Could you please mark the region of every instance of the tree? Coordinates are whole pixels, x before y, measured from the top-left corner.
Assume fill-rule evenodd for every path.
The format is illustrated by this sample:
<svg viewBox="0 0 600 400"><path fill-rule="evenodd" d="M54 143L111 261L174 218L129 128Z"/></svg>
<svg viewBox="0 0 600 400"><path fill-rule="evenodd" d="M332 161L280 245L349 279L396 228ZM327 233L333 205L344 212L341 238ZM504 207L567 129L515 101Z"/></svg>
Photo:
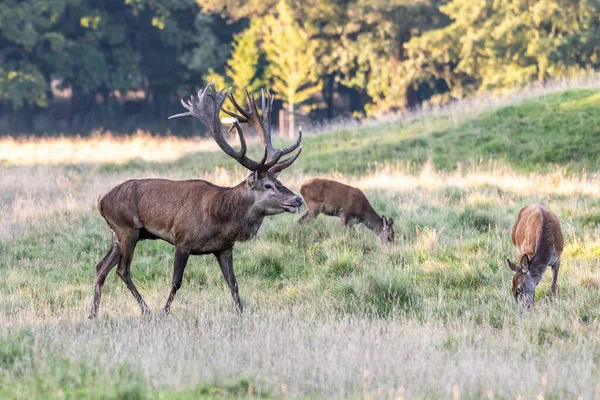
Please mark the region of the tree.
<svg viewBox="0 0 600 400"><path fill-rule="evenodd" d="M437 8L441 0L393 0L385 2L374 2L367 0L358 0L340 4L332 0L330 6L323 8L328 12L317 15L316 7L302 7L305 13L314 13L308 17L314 32L312 36L325 42L318 47L325 49L320 59L342 84L365 94L370 100L370 104L366 104L365 110L368 115L397 111L416 104L419 99L418 91L403 85L400 66L407 56L403 46L413 37L425 31L445 25L447 21Z"/></svg>
<svg viewBox="0 0 600 400"><path fill-rule="evenodd" d="M333 91L335 82L356 91L351 100L359 99L361 109L365 100L371 100L367 107L368 114L398 110L416 104L422 96L417 90L402 84L400 77L400 64L406 57L403 45L416 35L428 30L446 25L448 20L438 7L442 0L393 0L384 2L365 0L340 1L336 0L308 0L301 2L287 2L274 6L273 0L265 1L252 0L245 2L226 0L197 0L205 12L218 12L232 20L243 18L271 20L279 18L279 8L284 6L290 9L295 21L302 21L301 30L308 35L308 41L315 46L314 54L320 69L319 73L327 83L323 95L328 104L329 116L333 115Z"/></svg>
<svg viewBox="0 0 600 400"><path fill-rule="evenodd" d="M268 64L267 69L267 75L272 87L283 99L289 115L289 135L293 136L295 131L294 120L294 112L297 105L306 101L316 94L321 91L322 84L320 79L321 75L316 56L317 42L309 39L307 34L294 19L290 8L283 0L277 4L277 15L269 15L263 18L263 46Z"/></svg>
<svg viewBox="0 0 600 400"><path fill-rule="evenodd" d="M195 0L121 0L107 2L103 0L6 0L0 11L0 104L12 114L20 108L29 108L22 113L31 114L36 109L52 103L51 81L59 82L62 89L68 89L71 94L67 115L72 127L89 128L99 114L106 117L105 111L111 104L120 108L121 114L125 113L125 96L129 91L144 92L144 106L135 108L137 112L147 109L146 105L154 105L150 115L152 122L165 120L176 91L182 89L189 91L209 69L223 65L228 50L223 41L229 42L232 33L214 34L216 18L202 15ZM15 118L19 120L31 122L32 118Z"/></svg>
<svg viewBox="0 0 600 400"><path fill-rule="evenodd" d="M251 19L264 17L266 15L273 13L278 0L196 0L201 9L205 14L218 13L235 21L245 18L251 18Z"/></svg>
<svg viewBox="0 0 600 400"><path fill-rule="evenodd" d="M7 0L0 9L0 101L10 104L14 110L28 105L32 106L43 107L47 105L50 73L39 59L45 55L62 51L65 41L59 22L64 13L65 9L76 2L76 0L51 0L43 3L33 0L12 1Z"/></svg>
<svg viewBox="0 0 600 400"><path fill-rule="evenodd" d="M600 10L600 2L593 0L542 0L534 2L525 2L518 0L454 0L440 8L452 20L451 24L441 29L428 32L410 41L405 48L410 55L403 67L406 85L425 83L438 87L438 101L446 101L450 98L460 98L476 91L501 90L525 85L534 80L542 81L577 74L598 68L600 56L600 22L597 17Z"/></svg>
<svg viewBox="0 0 600 400"><path fill-rule="evenodd" d="M205 78L207 82L215 81L218 87L232 86L234 96L238 99L245 97L245 90L251 93L255 92L261 88L263 84L262 72L260 63L263 56L262 48L259 46L260 34L260 19L253 20L248 28L234 35L234 37L231 54L227 61L227 66L225 70L225 75L218 74L211 68Z"/></svg>

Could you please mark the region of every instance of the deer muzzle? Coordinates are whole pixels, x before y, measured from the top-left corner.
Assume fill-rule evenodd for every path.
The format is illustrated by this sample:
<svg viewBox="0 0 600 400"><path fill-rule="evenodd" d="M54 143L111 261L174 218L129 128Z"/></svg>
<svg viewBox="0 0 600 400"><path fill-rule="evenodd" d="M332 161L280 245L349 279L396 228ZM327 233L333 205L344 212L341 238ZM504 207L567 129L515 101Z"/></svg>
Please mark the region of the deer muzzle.
<svg viewBox="0 0 600 400"><path fill-rule="evenodd" d="M298 208L303 205L303 201L300 197L296 196L294 200L294 204L282 204L282 208L287 212L293 213L297 212Z"/></svg>

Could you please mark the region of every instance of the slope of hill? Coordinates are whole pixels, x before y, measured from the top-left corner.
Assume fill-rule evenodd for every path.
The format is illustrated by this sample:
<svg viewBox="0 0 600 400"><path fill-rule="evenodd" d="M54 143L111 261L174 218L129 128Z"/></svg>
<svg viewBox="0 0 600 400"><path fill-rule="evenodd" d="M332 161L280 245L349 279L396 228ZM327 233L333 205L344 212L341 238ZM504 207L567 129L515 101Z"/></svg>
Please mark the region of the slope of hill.
<svg viewBox="0 0 600 400"><path fill-rule="evenodd" d="M569 90L545 95L516 104L481 112L462 111L459 116L446 113L417 118L409 122L387 122L354 129L343 129L329 133L305 137L303 154L295 165L295 169L317 173L335 171L353 174L363 174L371 165L388 163L408 166L413 170L419 170L429 159L437 169L449 171L456 169L458 165L467 166L496 161L511 166L521 172L545 172L561 167L574 172L598 170L597 156L600 152L600 90ZM232 167L236 164L218 152L201 152L188 155L171 164L153 163L136 160L121 165L104 165L102 169L124 171L129 169L159 171L173 167L190 171L209 171L216 167ZM249 152L259 159L260 147L250 146Z"/></svg>

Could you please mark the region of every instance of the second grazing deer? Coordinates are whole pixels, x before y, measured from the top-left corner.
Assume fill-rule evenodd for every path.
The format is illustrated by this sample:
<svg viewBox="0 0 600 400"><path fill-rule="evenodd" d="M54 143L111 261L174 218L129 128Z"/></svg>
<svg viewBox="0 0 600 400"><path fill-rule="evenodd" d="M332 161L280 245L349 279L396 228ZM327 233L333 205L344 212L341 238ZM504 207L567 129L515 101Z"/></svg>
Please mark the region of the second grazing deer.
<svg viewBox="0 0 600 400"><path fill-rule="evenodd" d="M534 296L535 290L548 266L551 265L553 274L551 289L553 298L556 298L557 281L564 241L559 220L553 212L540 204L532 204L520 210L515 224L512 229L512 242L516 246L519 259L519 266L506 259L510 268L515 273L512 284L513 295L517 301L528 307L534 303Z"/></svg>
<svg viewBox="0 0 600 400"><path fill-rule="evenodd" d="M314 219L321 213L330 216L340 217L344 226L351 226L356 223L361 223L376 233L384 243L390 244L394 242L393 219L381 216L375 211L362 191L356 188L332 180L316 178L308 180L301 185L300 190L308 209L306 213L301 217L300 222L303 222Z"/></svg>
<svg viewBox="0 0 600 400"><path fill-rule="evenodd" d="M301 199L282 184L277 178L280 172L291 165L301 153L301 131L295 144L285 149L274 149L271 142L270 121L273 99L270 94L262 95L262 118L259 113L254 97L248 95L249 111L238 105L233 96L229 95L230 101L240 115L224 111L236 119L230 130L236 129L241 143L240 151L235 150L223 137L219 114L230 90L217 91L213 82L187 102L182 101L183 106L189 111L169 118L191 116L200 120L222 150L252 173L235 187L221 187L203 180L174 181L162 179L142 179L130 180L117 186L99 198L98 209L112 230L112 242L109 251L97 265L94 294L90 318L97 317L104 282L111 269L118 264L117 272L137 301L143 314L149 313L149 308L132 281L130 268L136 244L142 239L161 239L175 246L174 266L171 288L163 312L169 313L172 302L182 283L183 274L190 255L214 254L232 294L236 309L241 312L242 308L233 267L233 247L236 242L248 240L256 235L265 217L285 212L294 213L303 203ZM264 157L258 162L251 159L246 155L246 146L240 122L250 123L257 131L264 146ZM296 154L282 161L281 157L297 150Z"/></svg>

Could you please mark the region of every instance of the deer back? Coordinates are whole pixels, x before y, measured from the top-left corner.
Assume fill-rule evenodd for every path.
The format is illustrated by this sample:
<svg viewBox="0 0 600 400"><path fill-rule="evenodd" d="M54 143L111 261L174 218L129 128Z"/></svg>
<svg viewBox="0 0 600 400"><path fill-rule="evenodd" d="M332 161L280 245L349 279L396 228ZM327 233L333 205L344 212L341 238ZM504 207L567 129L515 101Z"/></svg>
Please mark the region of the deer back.
<svg viewBox="0 0 600 400"><path fill-rule="evenodd" d="M520 211L515 224L512 230L512 240L518 251L519 260L526 254L532 262L544 263L546 267L553 257L560 257L564 246L564 241L559 221L555 214L544 206L537 204L533 204L524 208Z"/></svg>
<svg viewBox="0 0 600 400"><path fill-rule="evenodd" d="M220 187L202 180L173 181L162 179L138 179L124 182L100 197L98 207L101 214L114 231L126 228L143 230L144 238L161 238L173 244L186 244L201 251L201 247L205 246L210 249L231 244L237 240L243 240L254 235L262 223L262 216L247 215L251 210L252 200L244 196L240 187L228 188ZM211 238L215 238L213 243L209 243Z"/></svg>
<svg viewBox="0 0 600 400"><path fill-rule="evenodd" d="M371 206L363 192L356 188L334 181L326 179L312 179L305 182L301 185L300 191L303 197L309 206L316 205L325 212L329 212L338 211L343 209L345 214L356 215L361 215L372 210Z"/></svg>

